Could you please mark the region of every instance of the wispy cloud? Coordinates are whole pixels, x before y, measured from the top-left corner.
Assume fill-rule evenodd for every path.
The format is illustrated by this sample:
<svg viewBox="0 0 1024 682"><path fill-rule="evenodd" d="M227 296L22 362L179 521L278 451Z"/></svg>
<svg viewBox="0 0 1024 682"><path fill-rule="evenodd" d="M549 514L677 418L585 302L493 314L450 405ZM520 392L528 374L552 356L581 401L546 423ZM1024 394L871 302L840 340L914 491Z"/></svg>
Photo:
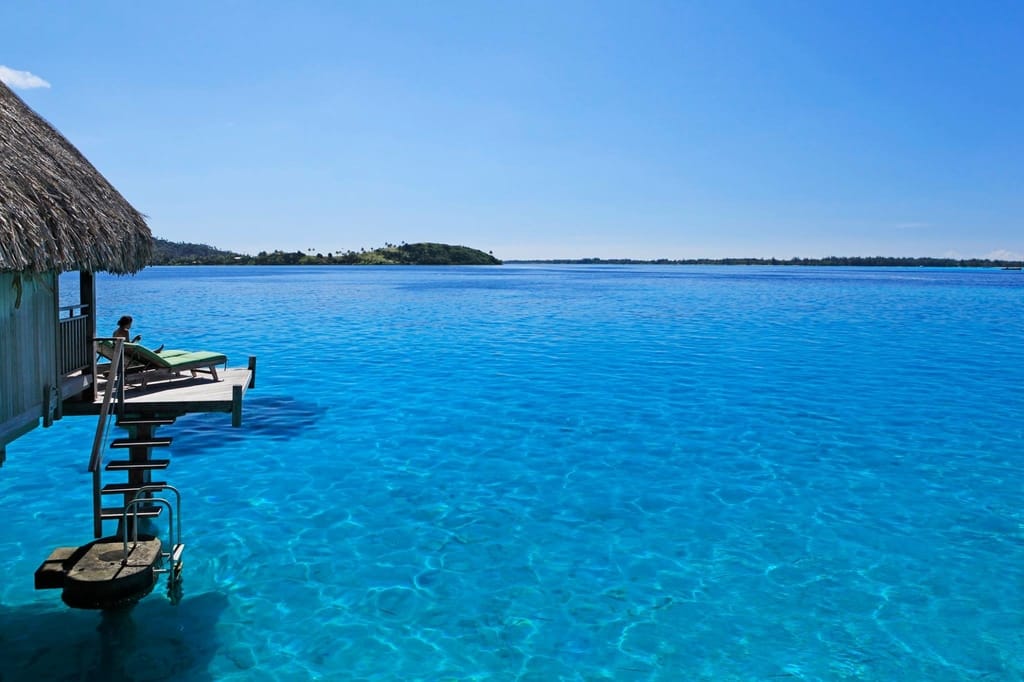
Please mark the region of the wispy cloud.
<svg viewBox="0 0 1024 682"><path fill-rule="evenodd" d="M4 65L0 65L0 81L15 89L50 88L50 83L30 72L12 69Z"/></svg>
<svg viewBox="0 0 1024 682"><path fill-rule="evenodd" d="M930 227L930 224L926 222L901 222L893 225L893 228L897 230L915 230L924 229Z"/></svg>
<svg viewBox="0 0 1024 682"><path fill-rule="evenodd" d="M985 255L985 259L996 260L1007 260L1012 261L1023 260L1021 254L1004 249L997 249Z"/></svg>

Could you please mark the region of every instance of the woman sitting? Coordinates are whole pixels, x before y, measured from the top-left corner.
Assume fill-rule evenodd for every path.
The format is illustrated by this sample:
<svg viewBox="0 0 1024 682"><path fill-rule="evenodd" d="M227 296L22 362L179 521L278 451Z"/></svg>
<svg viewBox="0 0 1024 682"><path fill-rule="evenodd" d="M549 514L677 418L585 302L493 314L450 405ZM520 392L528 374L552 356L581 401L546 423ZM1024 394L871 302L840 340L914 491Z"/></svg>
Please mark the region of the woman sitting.
<svg viewBox="0 0 1024 682"><path fill-rule="evenodd" d="M142 338L141 334L131 337L130 330L133 320L132 316L124 315L118 321L118 326L112 335L114 338L121 338L130 343L138 343ZM159 353L163 350L164 346L162 343L154 352Z"/></svg>

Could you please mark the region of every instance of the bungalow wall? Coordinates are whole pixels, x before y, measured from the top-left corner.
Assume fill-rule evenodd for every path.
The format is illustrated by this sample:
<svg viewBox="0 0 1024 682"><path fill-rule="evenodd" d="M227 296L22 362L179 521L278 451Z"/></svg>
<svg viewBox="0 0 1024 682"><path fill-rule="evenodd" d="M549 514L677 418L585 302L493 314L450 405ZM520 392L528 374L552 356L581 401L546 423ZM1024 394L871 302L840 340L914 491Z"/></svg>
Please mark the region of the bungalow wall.
<svg viewBox="0 0 1024 682"><path fill-rule="evenodd" d="M59 386L57 369L58 281L56 272L39 274L0 272L0 375L0 455L5 444L39 424L47 405L54 405L57 399L55 392Z"/></svg>

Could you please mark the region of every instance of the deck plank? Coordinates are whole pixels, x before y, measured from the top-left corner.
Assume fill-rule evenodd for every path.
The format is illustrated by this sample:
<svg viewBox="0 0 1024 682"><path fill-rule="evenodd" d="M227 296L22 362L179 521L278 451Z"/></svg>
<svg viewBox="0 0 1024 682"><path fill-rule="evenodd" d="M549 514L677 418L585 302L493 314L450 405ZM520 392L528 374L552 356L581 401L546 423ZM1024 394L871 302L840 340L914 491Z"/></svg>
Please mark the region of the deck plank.
<svg viewBox="0 0 1024 682"><path fill-rule="evenodd" d="M214 381L207 375L192 377L186 372L183 376L150 381L146 387L130 386L125 390L125 404L131 411L169 413L218 412L232 412L234 386L240 386L243 398L252 378L252 371L247 368L233 368L219 371L220 381ZM65 402L65 414L98 414L103 401L102 397L92 402Z"/></svg>

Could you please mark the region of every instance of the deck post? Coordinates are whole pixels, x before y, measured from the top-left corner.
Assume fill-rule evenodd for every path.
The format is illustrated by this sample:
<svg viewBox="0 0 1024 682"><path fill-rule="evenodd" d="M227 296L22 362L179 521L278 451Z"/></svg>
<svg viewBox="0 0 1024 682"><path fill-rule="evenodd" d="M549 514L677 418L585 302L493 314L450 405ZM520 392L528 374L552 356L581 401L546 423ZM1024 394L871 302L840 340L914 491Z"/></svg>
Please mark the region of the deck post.
<svg viewBox="0 0 1024 682"><path fill-rule="evenodd" d="M45 428L49 428L53 423L53 411L54 407L52 399L53 397L53 391L49 385L45 385L43 388L42 405L42 426Z"/></svg>
<svg viewBox="0 0 1024 682"><path fill-rule="evenodd" d="M79 276L79 299L81 307L87 307L88 312L87 317L88 317L86 333L89 340L96 336L96 308L95 275L91 272L80 271Z"/></svg>
<svg viewBox="0 0 1024 682"><path fill-rule="evenodd" d="M60 325L60 293L59 286L60 278L59 273L54 276L53 288L55 301L57 308L55 319L57 319L57 331L56 335L57 351L58 365L57 369L58 375L55 383L57 395L51 410L52 420L60 420L63 416L63 393L61 387L63 378L60 365L63 361L60 359L66 356L66 349L62 348L63 341L61 340Z"/></svg>
<svg viewBox="0 0 1024 682"><path fill-rule="evenodd" d="M242 395L243 393L241 385L236 384L232 388L232 426L237 428L241 426L242 418Z"/></svg>
<svg viewBox="0 0 1024 682"><path fill-rule="evenodd" d="M92 472L92 484L93 492L92 496L93 504L93 526L94 538L98 538L102 537L103 528L102 527L102 504L100 491L102 484L102 474L98 466Z"/></svg>
<svg viewBox="0 0 1024 682"><path fill-rule="evenodd" d="M60 291L59 287L60 279L58 272L54 272L49 284L52 292L53 313L51 317L54 321L53 354L54 361L52 382L50 386L46 386L44 390L50 391L52 386L57 387L57 403L61 402L60 389L62 378L62 359L64 352L60 330ZM46 395L43 402L44 410L42 421L44 429L52 426L56 410L51 395Z"/></svg>
<svg viewBox="0 0 1024 682"><path fill-rule="evenodd" d="M94 342L96 335L96 317L97 313L96 304L95 273L79 270L79 303L87 312L86 328L84 341L90 345L88 351L91 359L90 366L82 372L89 372L92 380L92 401L98 400L96 363L97 354Z"/></svg>
<svg viewBox="0 0 1024 682"><path fill-rule="evenodd" d="M256 380L256 356L249 356L248 364L248 368L251 374L250 377L250 381L247 388L255 388Z"/></svg>

